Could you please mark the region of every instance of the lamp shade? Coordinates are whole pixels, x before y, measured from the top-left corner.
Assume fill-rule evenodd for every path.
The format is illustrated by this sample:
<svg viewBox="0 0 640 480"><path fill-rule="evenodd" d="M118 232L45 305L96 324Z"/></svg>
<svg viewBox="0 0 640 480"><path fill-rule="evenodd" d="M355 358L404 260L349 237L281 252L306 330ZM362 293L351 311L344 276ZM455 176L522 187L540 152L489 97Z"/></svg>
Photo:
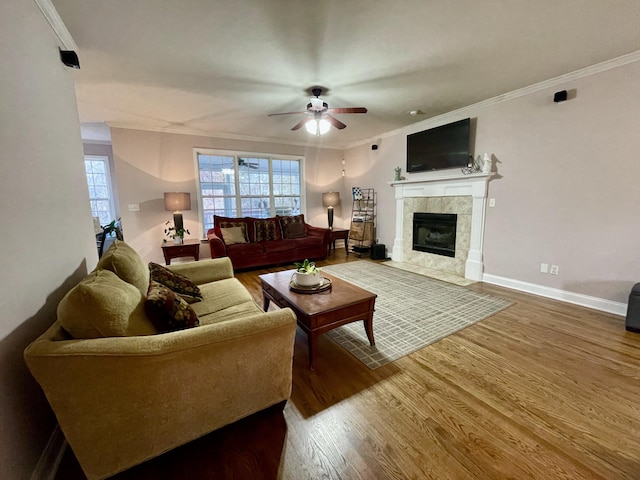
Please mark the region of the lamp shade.
<svg viewBox="0 0 640 480"><path fill-rule="evenodd" d="M187 210L191 210L190 193L186 192L165 192L164 195L165 210L175 212Z"/></svg>
<svg viewBox="0 0 640 480"><path fill-rule="evenodd" d="M340 204L340 197L339 192L327 192L322 194L322 199L324 208L325 207L332 207L336 206Z"/></svg>

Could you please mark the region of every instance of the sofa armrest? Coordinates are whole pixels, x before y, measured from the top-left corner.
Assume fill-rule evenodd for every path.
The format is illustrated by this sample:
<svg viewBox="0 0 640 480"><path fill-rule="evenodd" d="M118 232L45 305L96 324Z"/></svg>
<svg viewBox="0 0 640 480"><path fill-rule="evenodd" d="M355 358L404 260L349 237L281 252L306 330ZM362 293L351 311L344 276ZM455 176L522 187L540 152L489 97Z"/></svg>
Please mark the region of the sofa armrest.
<svg viewBox="0 0 640 480"><path fill-rule="evenodd" d="M158 455L244 417L288 399L292 383L292 363L296 321L291 309L281 309L238 319L169 333L139 337L104 338L85 340L54 340L60 328L58 322L25 350L25 359L32 373L43 389L64 433L88 478L104 478Z"/></svg>
<svg viewBox="0 0 640 480"><path fill-rule="evenodd" d="M306 231L308 235L317 236L326 236L328 239L330 235L330 230L326 228L317 227L307 224L305 224L306 228Z"/></svg>
<svg viewBox="0 0 640 480"><path fill-rule="evenodd" d="M213 229L210 229L207 234L207 238L209 243L211 254L211 258L216 258L223 257L227 256L226 246L222 238L218 237L214 232Z"/></svg>
<svg viewBox="0 0 640 480"><path fill-rule="evenodd" d="M168 269L187 277L193 282L198 285L228 278L232 278L234 275L232 263L228 257L222 257L220 258L210 259L194 262L181 263L167 266Z"/></svg>
<svg viewBox="0 0 640 480"><path fill-rule="evenodd" d="M328 246L330 239L330 230L325 228L317 227L308 224L304 224L306 225L306 233L311 236L318 236L323 237L323 243Z"/></svg>

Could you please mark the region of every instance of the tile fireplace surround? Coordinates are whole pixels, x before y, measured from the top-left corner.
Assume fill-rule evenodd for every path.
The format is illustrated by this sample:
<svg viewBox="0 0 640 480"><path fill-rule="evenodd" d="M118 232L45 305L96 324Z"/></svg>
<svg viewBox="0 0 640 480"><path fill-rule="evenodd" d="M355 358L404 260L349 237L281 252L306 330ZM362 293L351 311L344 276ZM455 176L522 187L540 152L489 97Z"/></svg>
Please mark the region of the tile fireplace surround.
<svg viewBox="0 0 640 480"><path fill-rule="evenodd" d="M410 262L417 265L463 276L468 279L478 281L482 280L483 266L483 239L488 183L494 173L477 173L468 175L454 174L447 172L432 172L434 173L415 174L408 180L389 182L395 189L396 209L395 237L392 252L392 260L398 262ZM412 246L412 221L414 212L447 213L457 213L456 253L454 258L423 252L413 251Z"/></svg>

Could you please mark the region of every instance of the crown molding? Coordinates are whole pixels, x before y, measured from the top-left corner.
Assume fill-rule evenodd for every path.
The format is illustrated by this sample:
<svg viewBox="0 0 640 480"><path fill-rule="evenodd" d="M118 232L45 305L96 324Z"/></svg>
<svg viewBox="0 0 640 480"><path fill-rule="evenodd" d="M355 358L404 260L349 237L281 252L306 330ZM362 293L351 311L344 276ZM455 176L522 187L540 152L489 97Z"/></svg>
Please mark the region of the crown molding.
<svg viewBox="0 0 640 480"><path fill-rule="evenodd" d="M78 47L64 23L50 0L35 0L35 2L40 9L57 36L65 50L69 50L78 51Z"/></svg>
<svg viewBox="0 0 640 480"><path fill-rule="evenodd" d="M117 128L155 132L198 136L202 137L234 140L255 142L311 148L325 149L343 151L345 147L341 146L332 146L317 144L306 142L294 142L277 139L225 133L208 132L198 129L182 126L153 127L149 126L143 126L122 122L107 122L109 128Z"/></svg>
<svg viewBox="0 0 640 480"><path fill-rule="evenodd" d="M401 134L411 130L419 131L467 116L474 111L534 93L569 82L607 71L640 61L640 49L628 54L598 63L563 75L546 80L503 94L418 122L348 145L345 149L370 144L377 140Z"/></svg>

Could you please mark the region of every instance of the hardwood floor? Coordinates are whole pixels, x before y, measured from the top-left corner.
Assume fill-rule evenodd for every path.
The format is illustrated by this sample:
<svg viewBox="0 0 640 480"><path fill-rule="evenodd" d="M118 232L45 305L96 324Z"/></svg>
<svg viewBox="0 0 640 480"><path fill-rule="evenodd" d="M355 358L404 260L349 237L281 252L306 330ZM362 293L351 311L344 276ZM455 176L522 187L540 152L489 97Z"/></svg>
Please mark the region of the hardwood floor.
<svg viewBox="0 0 640 480"><path fill-rule="evenodd" d="M283 413L271 410L245 419L119 475L117 479L384 479L640 479L640 335L624 331L624 318L480 283L467 288L513 300L514 306L393 363L372 371L324 336L320 337L314 373L307 369L306 337L299 329L295 344L293 391ZM68 449L56 479L83 478L72 454ZM261 304L261 294L257 274L279 270L269 269L236 274ZM325 264L359 260L339 249Z"/></svg>

